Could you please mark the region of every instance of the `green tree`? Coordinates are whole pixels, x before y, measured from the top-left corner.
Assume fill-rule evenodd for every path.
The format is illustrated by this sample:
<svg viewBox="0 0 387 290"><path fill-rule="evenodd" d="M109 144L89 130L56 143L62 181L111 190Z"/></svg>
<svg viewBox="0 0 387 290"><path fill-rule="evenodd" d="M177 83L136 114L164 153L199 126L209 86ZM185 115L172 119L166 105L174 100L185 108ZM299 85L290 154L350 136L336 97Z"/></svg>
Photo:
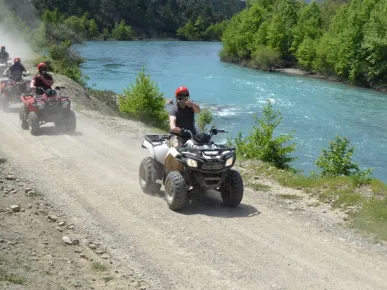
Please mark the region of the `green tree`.
<svg viewBox="0 0 387 290"><path fill-rule="evenodd" d="M121 20L120 23L116 23L115 26L112 31L112 37L117 40L132 40L134 36L133 33L131 26L125 24L125 20Z"/></svg>
<svg viewBox="0 0 387 290"><path fill-rule="evenodd" d="M158 85L147 76L143 67L143 69L139 73L134 84L130 84L130 88L124 89L124 94L120 96L119 107L120 112L126 117L133 118L160 128L167 128L168 124L168 114L165 108L165 101L163 95L159 90Z"/></svg>
<svg viewBox="0 0 387 290"><path fill-rule="evenodd" d="M354 147L349 147L350 142L348 138L337 135L336 136L335 140L329 143L329 148L327 149L324 148L321 156L317 159L316 164L321 170L321 176L348 176L353 175L359 172L359 168L357 164L352 162L352 156L354 152Z"/></svg>
<svg viewBox="0 0 387 290"><path fill-rule="evenodd" d="M212 111L208 108L203 108L199 114L198 113L197 121L196 121L200 132L205 132L206 128L206 126L211 124L213 121L213 116Z"/></svg>
<svg viewBox="0 0 387 290"><path fill-rule="evenodd" d="M99 36L99 32L98 27L94 19L91 19L88 24L88 37L92 39L95 38Z"/></svg>
<svg viewBox="0 0 387 290"><path fill-rule="evenodd" d="M274 135L274 131L281 123L283 118L280 112L274 110L270 101L264 106L262 111L263 115L260 119L256 116L254 116L254 121L258 126L254 125L252 130L249 135L243 138L241 132L233 141L229 139L228 144L236 146L237 153L247 159L258 159L272 164L280 169L291 169L290 163L297 158L290 156L290 155L295 149L296 144L285 144L293 140L292 134L280 135L276 137Z"/></svg>

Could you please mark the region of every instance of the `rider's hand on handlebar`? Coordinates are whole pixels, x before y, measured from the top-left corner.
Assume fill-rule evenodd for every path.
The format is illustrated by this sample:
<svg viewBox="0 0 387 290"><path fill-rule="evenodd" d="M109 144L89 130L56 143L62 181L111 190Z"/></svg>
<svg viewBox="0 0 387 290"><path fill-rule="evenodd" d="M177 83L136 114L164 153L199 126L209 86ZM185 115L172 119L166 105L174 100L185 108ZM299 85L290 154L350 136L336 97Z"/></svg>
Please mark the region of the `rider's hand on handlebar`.
<svg viewBox="0 0 387 290"><path fill-rule="evenodd" d="M181 131L179 127L175 127L171 129L174 133L180 133Z"/></svg>

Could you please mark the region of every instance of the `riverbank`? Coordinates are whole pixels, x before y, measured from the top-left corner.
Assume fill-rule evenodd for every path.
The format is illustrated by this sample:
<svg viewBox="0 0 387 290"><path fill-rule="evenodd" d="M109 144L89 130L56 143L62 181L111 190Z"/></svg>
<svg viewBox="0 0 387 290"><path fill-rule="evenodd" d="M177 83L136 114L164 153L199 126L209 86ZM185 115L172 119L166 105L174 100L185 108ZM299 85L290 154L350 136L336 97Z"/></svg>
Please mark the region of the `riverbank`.
<svg viewBox="0 0 387 290"><path fill-rule="evenodd" d="M221 61L239 66L256 70L274 73L280 73L292 76L298 76L310 78L320 79L329 82L335 82L344 84L353 87L364 89L368 89L383 93L387 93L387 84L370 87L361 86L355 85L344 79L338 76L326 76L322 74L318 73L313 73L303 70L299 68L273 68L270 70L263 70L251 65L251 63L247 61L238 62L234 61L230 61L220 57Z"/></svg>

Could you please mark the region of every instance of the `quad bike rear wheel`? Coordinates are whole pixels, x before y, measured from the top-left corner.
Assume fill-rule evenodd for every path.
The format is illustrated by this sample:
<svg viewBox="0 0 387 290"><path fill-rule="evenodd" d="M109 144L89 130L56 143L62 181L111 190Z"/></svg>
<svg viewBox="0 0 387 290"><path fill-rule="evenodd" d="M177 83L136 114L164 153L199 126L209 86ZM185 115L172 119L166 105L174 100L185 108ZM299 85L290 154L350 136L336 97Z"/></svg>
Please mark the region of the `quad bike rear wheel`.
<svg viewBox="0 0 387 290"><path fill-rule="evenodd" d="M223 203L228 206L232 207L236 207L237 206L241 203L243 197L244 189L243 180L239 172L234 170L230 170L224 182L220 188L221 195Z"/></svg>
<svg viewBox="0 0 387 290"><path fill-rule="evenodd" d="M74 111L71 110L66 114L64 122L65 129L67 133L74 133L76 129L76 117Z"/></svg>
<svg viewBox="0 0 387 290"><path fill-rule="evenodd" d="M38 115L34 112L33 111L28 114L28 123L31 134L32 135L37 135L39 132L40 127L39 123L39 119Z"/></svg>
<svg viewBox="0 0 387 290"><path fill-rule="evenodd" d="M2 98L2 102L3 112L8 112L9 110L9 104L8 99L7 97L3 95Z"/></svg>
<svg viewBox="0 0 387 290"><path fill-rule="evenodd" d="M140 165L139 170L139 182L142 189L144 193L156 193L160 191L161 185L153 181L151 176L152 172L152 158L148 157L143 159Z"/></svg>
<svg viewBox="0 0 387 290"><path fill-rule="evenodd" d="M176 171L171 171L167 176L165 182L165 197L168 205L170 209L175 210L181 209L185 205L187 197L187 186L185 181L183 177L180 172Z"/></svg>
<svg viewBox="0 0 387 290"><path fill-rule="evenodd" d="M19 119L21 127L24 130L28 130L29 128L28 122L26 116L27 116L25 107L23 106L25 105L22 105L19 112Z"/></svg>

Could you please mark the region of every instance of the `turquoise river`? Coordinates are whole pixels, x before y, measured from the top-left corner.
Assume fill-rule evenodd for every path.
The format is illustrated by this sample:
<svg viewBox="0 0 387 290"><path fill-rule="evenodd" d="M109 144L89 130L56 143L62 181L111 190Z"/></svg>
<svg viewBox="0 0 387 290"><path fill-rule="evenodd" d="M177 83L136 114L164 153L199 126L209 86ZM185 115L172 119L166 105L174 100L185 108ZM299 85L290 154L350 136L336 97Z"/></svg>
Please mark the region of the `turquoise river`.
<svg viewBox="0 0 387 290"><path fill-rule="evenodd" d="M147 72L159 86L166 98L173 98L175 89L182 84L190 89L192 99L203 107L208 106L214 111L216 127L226 129L229 133L222 139L235 136L239 130L246 135L254 124L253 114L261 115L261 108L269 98L276 108L280 110L284 119L277 133L288 133L295 129L294 135L297 146L294 156L298 157L293 166L302 169L307 173L317 169L314 163L321 152L337 134L348 137L355 148L354 160L362 167L374 167L373 176L387 182L387 95L370 90L357 88L338 83L304 77L258 71L219 61L218 53L221 48L221 43L215 42L144 41L132 42L90 42L76 46L76 50L88 60L82 66L82 70L89 78L89 85L97 89L108 89L120 93L133 81L144 65Z"/></svg>

